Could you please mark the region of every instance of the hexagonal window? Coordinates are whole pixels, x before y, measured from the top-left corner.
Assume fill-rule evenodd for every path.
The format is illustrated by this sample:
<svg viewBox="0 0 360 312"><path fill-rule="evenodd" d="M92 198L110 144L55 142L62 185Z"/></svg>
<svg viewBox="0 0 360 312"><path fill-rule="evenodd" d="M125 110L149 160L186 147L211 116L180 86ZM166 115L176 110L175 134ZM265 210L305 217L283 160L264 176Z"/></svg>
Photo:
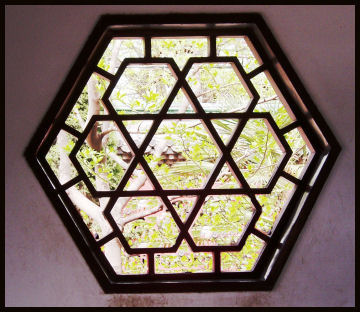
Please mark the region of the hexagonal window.
<svg viewBox="0 0 360 312"><path fill-rule="evenodd" d="M128 147L118 128L118 127L114 121L99 121L92 126L86 138L76 155L76 159L77 159L89 180L97 191L115 190L118 186L127 168L129 162L134 156Z"/></svg>
<svg viewBox="0 0 360 312"><path fill-rule="evenodd" d="M202 207L189 231L196 245L201 246L233 246L238 244L242 235L244 232L254 213L255 209L249 197L241 195L214 195L206 197Z"/></svg>
<svg viewBox="0 0 360 312"><path fill-rule="evenodd" d="M172 72L170 65L158 63L154 64L140 64L136 63L127 65L111 94L109 99L112 105L118 114L158 113L161 109L175 84L176 80Z"/></svg>
<svg viewBox="0 0 360 312"><path fill-rule="evenodd" d="M176 189L180 190L201 188L212 170L219 155L219 151L202 123L199 119L174 120L169 119L162 121L153 138L154 149L148 150L144 156L146 160L163 189Z"/></svg>
<svg viewBox="0 0 360 312"><path fill-rule="evenodd" d="M204 15L199 25L199 15L119 16L105 16L99 22L38 130L26 151L27 159L84 255L105 292L202 291L233 291L255 289L260 290L271 289L340 150L338 143L321 117L295 73L273 38L268 38L269 31L259 15L238 14L231 21L231 15Z"/></svg>
<svg viewBox="0 0 360 312"><path fill-rule="evenodd" d="M261 188L266 187L277 169L277 168L285 154L284 150L281 146L264 119L250 119L247 122L231 153L232 156L244 177L252 188Z"/></svg>
<svg viewBox="0 0 360 312"><path fill-rule="evenodd" d="M246 84L235 65L236 64L219 62L220 63L197 63L193 64L186 78L186 79L205 112L210 113L243 112L247 109L250 103L252 96Z"/></svg>

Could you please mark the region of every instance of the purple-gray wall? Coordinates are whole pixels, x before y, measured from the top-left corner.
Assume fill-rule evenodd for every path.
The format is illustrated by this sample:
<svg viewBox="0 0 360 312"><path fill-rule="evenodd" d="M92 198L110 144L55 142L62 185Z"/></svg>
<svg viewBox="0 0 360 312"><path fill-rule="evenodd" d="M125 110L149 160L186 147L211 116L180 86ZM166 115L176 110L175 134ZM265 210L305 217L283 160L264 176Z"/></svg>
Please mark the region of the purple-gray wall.
<svg viewBox="0 0 360 312"><path fill-rule="evenodd" d="M6 85L5 104L6 137L5 238L5 306L353 306L355 302L354 283L355 279L354 198L354 130L355 90L354 86L355 66L355 6L183 6L7 6L5 11L6 69L5 81ZM321 112L339 140L343 150L311 214L273 291L269 292L236 292L214 293L104 295L101 289L22 155L25 148L67 74L100 14L111 13L200 12L249 12L261 12Z"/></svg>

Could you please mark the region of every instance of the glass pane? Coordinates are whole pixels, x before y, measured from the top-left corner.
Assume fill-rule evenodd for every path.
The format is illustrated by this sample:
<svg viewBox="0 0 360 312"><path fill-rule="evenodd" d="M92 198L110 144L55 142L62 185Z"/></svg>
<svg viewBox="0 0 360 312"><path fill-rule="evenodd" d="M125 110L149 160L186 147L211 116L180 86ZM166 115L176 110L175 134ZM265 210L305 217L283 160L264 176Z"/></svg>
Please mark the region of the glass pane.
<svg viewBox="0 0 360 312"><path fill-rule="evenodd" d="M244 195L209 195L206 199L194 222L189 231L196 245L201 246L205 245L208 246L237 245L247 225L250 221L254 212L254 208L249 197Z"/></svg>
<svg viewBox="0 0 360 312"><path fill-rule="evenodd" d="M65 122L69 126L75 129L81 133L90 119L94 115L101 115L108 114L101 101L101 99L105 92L109 84L109 81L94 73L92 75L87 83ZM91 99L89 103L89 90L93 100ZM91 107L89 111L89 106Z"/></svg>
<svg viewBox="0 0 360 312"><path fill-rule="evenodd" d="M176 80L167 64L131 64L126 67L110 96L110 101L116 111L120 114L155 113L160 111L176 82Z"/></svg>
<svg viewBox="0 0 360 312"><path fill-rule="evenodd" d="M193 106L190 101L184 93L185 92L181 89L180 89L177 94L169 108L167 113L169 114L174 113L195 113Z"/></svg>
<svg viewBox="0 0 360 312"><path fill-rule="evenodd" d="M221 252L221 271L226 272L237 272L252 271L262 251L265 246L265 242L256 236L251 233L248 237L244 246L240 252Z"/></svg>
<svg viewBox="0 0 360 312"><path fill-rule="evenodd" d="M207 38L187 37L189 38L151 38L151 51L152 57L167 57L174 58L175 61L181 70L184 67L187 61L191 57L204 57L208 56L208 42Z"/></svg>
<svg viewBox="0 0 360 312"><path fill-rule="evenodd" d="M111 74L115 74L121 63L125 58L140 58L144 57L144 43L143 39L134 39L132 38L128 39L124 39L118 38L120 39L115 39L111 40L109 44L99 62L97 66L111 73Z"/></svg>
<svg viewBox="0 0 360 312"><path fill-rule="evenodd" d="M225 163L218 176L212 188L213 189L227 189L240 188L241 186L234 174L230 169L227 163Z"/></svg>
<svg viewBox="0 0 360 312"><path fill-rule="evenodd" d="M224 143L224 144L228 144L231 138L234 131L238 124L238 120L236 119L212 119L211 121L213 125L220 137Z"/></svg>
<svg viewBox="0 0 360 312"><path fill-rule="evenodd" d="M290 146L292 150L292 155L285 168L284 171L296 177L297 178L301 178L305 168L311 159L311 150L312 148L308 140L300 127L285 134L285 138ZM302 138L305 137L306 141Z"/></svg>
<svg viewBox="0 0 360 312"><path fill-rule="evenodd" d="M148 256L145 254L134 255L130 255L126 252L118 238L115 238L110 241L102 246L101 249L110 263L117 275L126 275L131 274L135 275L148 273Z"/></svg>
<svg viewBox="0 0 360 312"><path fill-rule="evenodd" d="M120 131L114 121L101 121L94 124L85 142L81 145L80 149L76 155L76 157L95 189L99 191L115 190L119 184L128 166L129 161L134 157L128 147L124 153L125 147L127 144L120 133Z"/></svg>
<svg viewBox="0 0 360 312"><path fill-rule="evenodd" d="M271 233L274 225L279 216L283 209L285 209L288 201L292 196L295 190L295 186L293 183L282 177L279 178L271 193L272 194L260 195L256 195L256 198L262 207L262 213L260 217L255 226L259 230L267 234Z"/></svg>
<svg viewBox="0 0 360 312"><path fill-rule="evenodd" d="M185 120L163 120L154 136L149 148L146 151L145 158L159 182L164 189L192 189L201 188L214 166L215 162L219 155L219 152L200 120L196 119L189 119Z"/></svg>
<svg viewBox="0 0 360 312"><path fill-rule="evenodd" d="M123 234L131 248L151 248L160 247L164 248L173 246L179 233L179 230L169 211L167 211L160 197L132 197L127 202L120 198L115 205L111 213L115 220L122 230Z"/></svg>
<svg viewBox="0 0 360 312"><path fill-rule="evenodd" d="M193 252L189 246L184 240L180 246L176 253L171 253L155 254L155 273L171 273L169 274L178 273L198 273L213 272L213 254L209 252Z"/></svg>
<svg viewBox="0 0 360 312"><path fill-rule="evenodd" d="M124 120L123 122L127 130L137 146L140 147L148 132L153 122L149 120Z"/></svg>
<svg viewBox="0 0 360 312"><path fill-rule="evenodd" d="M252 188L257 188L266 187L276 170L284 154L268 127L263 119L249 119L244 128L231 153L231 155L235 161L244 177Z"/></svg>
<svg viewBox="0 0 360 312"><path fill-rule="evenodd" d="M181 220L185 223L193 208L196 197L197 196L169 196L169 199L176 211Z"/></svg>
<svg viewBox="0 0 360 312"><path fill-rule="evenodd" d="M245 37L216 37L216 56L236 56L244 69L247 73L252 71L260 65L261 61L260 59L255 57L253 53L246 40L250 40Z"/></svg>
<svg viewBox="0 0 360 312"><path fill-rule="evenodd" d="M50 148L45 157L45 158L49 165L61 184L63 184L69 181L78 175L76 170L68 156L72 150L77 140L75 137L61 129L60 131Z"/></svg>
<svg viewBox="0 0 360 312"><path fill-rule="evenodd" d="M269 112L274 119L278 127L281 128L293 122L293 114L288 106L283 104L280 99L278 95L275 91L273 87L265 74L266 73L260 73L251 80L260 97L254 109L254 112Z"/></svg>
<svg viewBox="0 0 360 312"><path fill-rule="evenodd" d="M186 78L195 95L198 99L205 112L209 113L242 112L246 111L247 107L249 106L251 97L244 86L240 75L235 67L232 63L195 63L192 66Z"/></svg>

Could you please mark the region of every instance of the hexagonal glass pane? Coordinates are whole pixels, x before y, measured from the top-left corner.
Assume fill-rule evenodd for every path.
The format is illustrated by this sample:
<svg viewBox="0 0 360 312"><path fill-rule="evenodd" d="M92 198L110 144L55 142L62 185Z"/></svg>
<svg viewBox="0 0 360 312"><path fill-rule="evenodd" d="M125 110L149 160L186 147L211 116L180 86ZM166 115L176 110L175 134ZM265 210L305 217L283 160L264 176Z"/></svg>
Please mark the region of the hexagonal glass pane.
<svg viewBox="0 0 360 312"><path fill-rule="evenodd" d="M247 239L244 246L240 252L221 252L221 271L226 272L244 272L253 270L259 257L260 257L261 253L265 246L265 242L257 236L250 234Z"/></svg>
<svg viewBox="0 0 360 312"><path fill-rule="evenodd" d="M201 246L205 245L208 246L236 245L240 242L241 237L252 217L254 213L255 209L249 197L245 195L211 195L206 197L205 201L200 210L189 231L196 245Z"/></svg>
<svg viewBox="0 0 360 312"><path fill-rule="evenodd" d="M292 130L285 134L285 138L292 150L292 155L284 169L284 171L296 177L297 178L301 178L303 174L305 169L312 158L314 151L309 141L301 128L297 128Z"/></svg>
<svg viewBox="0 0 360 312"><path fill-rule="evenodd" d="M82 132L92 116L95 115L103 115L108 113L101 100L109 84L109 81L95 73L93 73L89 79L83 90L76 103L73 107L70 113L65 122L67 125L75 129L80 132Z"/></svg>
<svg viewBox="0 0 360 312"><path fill-rule="evenodd" d="M193 252L190 247L184 239L182 243L176 253L171 253L155 254L155 272L160 274L171 273L198 273L213 272L213 254L210 252Z"/></svg>
<svg viewBox="0 0 360 312"><path fill-rule="evenodd" d="M186 77L186 79L205 112L210 113L243 112L248 108L251 99L251 95L247 89L240 74L234 64L230 63L194 63Z"/></svg>
<svg viewBox="0 0 360 312"><path fill-rule="evenodd" d="M148 274L148 258L147 254L129 255L125 250L118 238L115 238L100 247L102 251L117 275L130 275Z"/></svg>
<svg viewBox="0 0 360 312"><path fill-rule="evenodd" d="M185 223L193 208L196 198L196 196L170 196L168 197L176 212L181 220Z"/></svg>
<svg viewBox="0 0 360 312"><path fill-rule="evenodd" d="M184 67L187 61L191 57L204 57L208 56L208 42L207 38L189 37L185 38L151 38L151 51L152 57L172 57L181 70Z"/></svg>
<svg viewBox="0 0 360 312"><path fill-rule="evenodd" d="M259 195L255 195L259 203L262 207L262 212L259 219L256 223L255 228L269 235L273 231L273 227L283 211L286 207L288 202L292 196L295 191L296 187L293 183L280 176L272 191L270 194Z"/></svg>
<svg viewBox="0 0 360 312"><path fill-rule="evenodd" d="M295 117L287 104L280 94L280 91L276 91L275 83L269 81L267 75L263 72L251 79L251 81L260 96L260 98L254 109L254 112L270 112L278 127L281 128L291 123L295 120Z"/></svg>
<svg viewBox="0 0 360 312"><path fill-rule="evenodd" d="M144 47L144 40L141 38L129 38L131 39L123 38L116 38L111 40L100 60L97 66L112 74L115 74L120 65L125 58L141 58L145 56Z"/></svg>
<svg viewBox="0 0 360 312"><path fill-rule="evenodd" d="M94 198L91 194L83 181L81 181L73 186L66 190L68 196L76 208L78 212L82 218L87 227L93 236L95 240L101 239L113 231L110 225L103 215L102 212L106 206L109 200L109 197Z"/></svg>
<svg viewBox="0 0 360 312"><path fill-rule="evenodd" d="M216 37L216 56L236 56L238 59L241 65L247 73L255 69L262 63L259 56L254 55L255 51L252 47L251 43L247 37Z"/></svg>
<svg viewBox="0 0 360 312"><path fill-rule="evenodd" d="M77 140L75 137L61 129L57 136L46 155L45 158L47 162L58 179L62 185L78 175L77 171L70 160L68 156L72 150Z"/></svg>
<svg viewBox="0 0 360 312"><path fill-rule="evenodd" d="M123 153L124 146L128 146L121 134L119 129L114 121L101 121L95 123L91 129L85 141L84 141L76 155L76 157L84 171L96 190L100 191L115 190L119 184L128 166L129 162L134 156L128 148L129 155Z"/></svg>
<svg viewBox="0 0 360 312"><path fill-rule="evenodd" d="M160 197L131 197L126 203L120 198L115 205L111 213L117 223L122 230L122 232L128 243L131 248L154 248L159 247L164 248L173 246L179 233L179 230L172 216L163 203Z"/></svg>
<svg viewBox="0 0 360 312"><path fill-rule="evenodd" d="M219 152L200 120L196 119L188 119L184 120L166 120L162 121L154 136L152 141L144 156L153 172L163 189L192 189L201 188L214 166L215 162L219 155Z"/></svg>
<svg viewBox="0 0 360 312"><path fill-rule="evenodd" d="M129 64L125 69L117 83L109 98L111 103L118 114L158 113L161 109L175 84L176 80L168 64L157 64Z"/></svg>
<svg viewBox="0 0 360 312"><path fill-rule="evenodd" d="M261 188L267 186L283 157L284 153L267 125L265 119L249 119L246 124L241 134L231 152L231 156L232 156L249 185L254 188Z"/></svg>

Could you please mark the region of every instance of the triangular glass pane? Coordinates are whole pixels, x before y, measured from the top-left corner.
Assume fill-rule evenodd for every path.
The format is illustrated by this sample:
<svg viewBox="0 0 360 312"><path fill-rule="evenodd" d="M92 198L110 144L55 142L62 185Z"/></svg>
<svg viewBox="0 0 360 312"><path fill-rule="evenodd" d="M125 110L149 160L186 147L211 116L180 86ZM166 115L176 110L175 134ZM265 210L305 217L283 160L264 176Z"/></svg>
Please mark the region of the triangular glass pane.
<svg viewBox="0 0 360 312"><path fill-rule="evenodd" d="M226 189L241 188L241 185L236 178L234 174L230 169L227 163L225 163L218 176L212 188L215 189Z"/></svg>
<svg viewBox="0 0 360 312"><path fill-rule="evenodd" d="M125 191L134 191L149 190L153 190L154 188L150 180L145 172L139 163L131 175L124 188Z"/></svg>
<svg viewBox="0 0 360 312"><path fill-rule="evenodd" d="M179 89L178 93L177 94L169 108L167 113L171 114L174 113L178 114L181 113L195 113L195 112L191 104L191 103L185 95L182 89Z"/></svg>
<svg viewBox="0 0 360 312"><path fill-rule="evenodd" d="M139 148L141 145L153 122L154 121L148 120L125 120L123 122L127 130L135 143Z"/></svg>
<svg viewBox="0 0 360 312"><path fill-rule="evenodd" d="M185 223L193 208L196 197L194 196L169 196L168 198L183 223Z"/></svg>
<svg viewBox="0 0 360 312"><path fill-rule="evenodd" d="M212 119L211 121L213 125L223 142L226 144L230 141L232 135L239 121L238 119Z"/></svg>

